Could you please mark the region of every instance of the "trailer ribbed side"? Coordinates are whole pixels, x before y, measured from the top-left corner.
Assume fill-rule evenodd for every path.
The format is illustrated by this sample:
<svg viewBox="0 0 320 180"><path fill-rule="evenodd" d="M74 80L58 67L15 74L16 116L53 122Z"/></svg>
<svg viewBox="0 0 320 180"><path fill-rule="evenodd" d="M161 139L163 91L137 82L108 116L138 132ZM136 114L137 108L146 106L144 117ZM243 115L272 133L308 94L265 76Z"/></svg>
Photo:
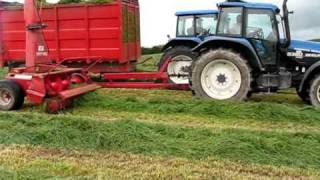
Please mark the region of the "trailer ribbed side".
<svg viewBox="0 0 320 180"><path fill-rule="evenodd" d="M140 56L140 41L139 4L137 0L118 0L112 3L96 4L82 4L52 5L43 7L40 15L43 22L49 26L44 31L45 39L49 48L49 55L54 61L59 62L65 59L77 59L78 66L81 66L81 57L83 57L83 62L87 61L89 57L101 57L103 60L99 66L100 71L106 72L111 70L103 70L103 64L109 63L116 64L119 66L137 61ZM25 56L25 28L22 7L16 6L6 6L0 8L1 14L0 23L2 24L1 33L2 45L4 49L3 58L5 62L24 62ZM122 70L128 71L128 68L122 66Z"/></svg>

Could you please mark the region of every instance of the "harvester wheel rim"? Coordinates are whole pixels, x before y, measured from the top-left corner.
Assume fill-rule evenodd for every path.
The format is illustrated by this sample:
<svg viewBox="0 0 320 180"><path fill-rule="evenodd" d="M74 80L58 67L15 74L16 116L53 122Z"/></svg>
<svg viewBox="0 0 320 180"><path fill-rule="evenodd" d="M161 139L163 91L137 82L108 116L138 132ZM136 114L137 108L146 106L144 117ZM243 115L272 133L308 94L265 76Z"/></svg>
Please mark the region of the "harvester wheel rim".
<svg viewBox="0 0 320 180"><path fill-rule="evenodd" d="M201 75L201 82L203 90L212 98L219 100L224 100L229 99L236 95L240 89L241 87L242 80L241 79L241 73L238 67L230 61L222 59L218 59L207 64L203 71Z"/></svg>
<svg viewBox="0 0 320 180"><path fill-rule="evenodd" d="M5 88L1 88L0 91L0 105L2 106L6 106L10 104L14 99L13 95L9 90Z"/></svg>
<svg viewBox="0 0 320 180"><path fill-rule="evenodd" d="M193 59L191 57L184 55L177 55L179 56L175 56L168 65L167 70L167 72L171 81L176 84L188 84L189 82L189 76L188 78L190 68L192 64Z"/></svg>

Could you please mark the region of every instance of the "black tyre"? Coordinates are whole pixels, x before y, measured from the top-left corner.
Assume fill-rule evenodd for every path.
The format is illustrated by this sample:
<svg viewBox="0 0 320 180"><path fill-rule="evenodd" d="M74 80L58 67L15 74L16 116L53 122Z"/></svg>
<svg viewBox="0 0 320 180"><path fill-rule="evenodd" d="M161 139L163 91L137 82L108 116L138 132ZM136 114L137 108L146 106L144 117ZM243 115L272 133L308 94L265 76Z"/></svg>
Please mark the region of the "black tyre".
<svg viewBox="0 0 320 180"><path fill-rule="evenodd" d="M191 80L192 90L195 95L199 97L212 99L217 100L226 100L241 101L247 99L251 92L251 85L252 79L251 74L251 70L249 66L246 61L240 55L229 50L221 49L210 51L203 55L194 63L193 67Z"/></svg>
<svg viewBox="0 0 320 180"><path fill-rule="evenodd" d="M25 67L25 64L19 63L12 63L8 65L8 67L9 73L12 69L17 68Z"/></svg>
<svg viewBox="0 0 320 180"><path fill-rule="evenodd" d="M315 77L311 82L311 85L309 95L310 101L312 105L318 108L320 108L320 74L316 76Z"/></svg>
<svg viewBox="0 0 320 180"><path fill-rule="evenodd" d="M300 92L297 88L297 94L301 99L303 102L310 105L311 104L310 97L308 91L304 91Z"/></svg>
<svg viewBox="0 0 320 180"><path fill-rule="evenodd" d="M175 84L188 84L189 82L189 75L192 62L196 59L197 56L193 53L192 54L191 48L184 46L177 46L166 51L161 58L159 63L158 66L159 70L164 64L167 60L168 58L172 58L172 60L168 65L165 70L169 75L170 77L170 82L174 83Z"/></svg>
<svg viewBox="0 0 320 180"><path fill-rule="evenodd" d="M25 97L24 93L22 89L16 82L9 80L2 80L4 81L0 81L0 110L6 111L17 110L21 108L22 108L24 101L24 97Z"/></svg>

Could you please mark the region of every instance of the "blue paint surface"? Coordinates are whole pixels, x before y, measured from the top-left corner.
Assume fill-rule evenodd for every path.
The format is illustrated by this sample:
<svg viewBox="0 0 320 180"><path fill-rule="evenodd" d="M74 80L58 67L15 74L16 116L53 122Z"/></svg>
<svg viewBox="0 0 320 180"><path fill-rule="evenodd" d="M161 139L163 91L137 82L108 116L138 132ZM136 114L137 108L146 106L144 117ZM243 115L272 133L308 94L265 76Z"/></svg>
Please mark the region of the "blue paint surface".
<svg viewBox="0 0 320 180"><path fill-rule="evenodd" d="M289 49L300 49L312 51L319 51L320 53L320 44L319 42L307 41L296 40L292 40Z"/></svg>
<svg viewBox="0 0 320 180"><path fill-rule="evenodd" d="M219 2L218 7L241 7L255 9L268 9L272 10L276 12L277 11L279 11L279 8L276 6L272 4L266 3L257 3L241 2L222 2L224 3L220 3Z"/></svg>
<svg viewBox="0 0 320 180"><path fill-rule="evenodd" d="M195 10L191 11L184 11L178 12L174 15L178 16L182 16L195 15L205 15L212 14L216 14L220 13L216 10Z"/></svg>
<svg viewBox="0 0 320 180"><path fill-rule="evenodd" d="M170 40L173 41L179 41L188 40L193 41L199 43L203 41L198 37L178 37Z"/></svg>

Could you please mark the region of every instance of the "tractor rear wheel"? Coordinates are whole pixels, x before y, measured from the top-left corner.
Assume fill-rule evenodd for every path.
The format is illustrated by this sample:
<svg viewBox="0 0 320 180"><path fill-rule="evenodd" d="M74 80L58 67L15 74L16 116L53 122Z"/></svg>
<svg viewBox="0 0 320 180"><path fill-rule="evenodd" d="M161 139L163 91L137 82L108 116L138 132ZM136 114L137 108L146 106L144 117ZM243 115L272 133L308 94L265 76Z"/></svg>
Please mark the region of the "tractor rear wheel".
<svg viewBox="0 0 320 180"><path fill-rule="evenodd" d="M297 94L303 102L310 105L311 104L310 99L310 97L308 91L305 91L299 92L298 88L297 90Z"/></svg>
<svg viewBox="0 0 320 180"><path fill-rule="evenodd" d="M6 111L17 110L23 107L24 99L25 96L23 91L19 84L16 83L16 82L9 80L3 80L1 81L0 82L0 110Z"/></svg>
<svg viewBox="0 0 320 180"><path fill-rule="evenodd" d="M316 76L315 77L311 82L311 85L309 95L310 100L312 105L318 108L320 108L320 74Z"/></svg>
<svg viewBox="0 0 320 180"><path fill-rule="evenodd" d="M193 92L195 96L217 100L226 100L241 101L247 99L249 92L250 94L252 80L250 67L244 59L240 55L228 50L222 49L213 50L203 55L197 60L193 66L191 82Z"/></svg>
<svg viewBox="0 0 320 180"><path fill-rule="evenodd" d="M168 65L165 70L168 73L170 82L176 84L188 84L189 82L189 78L190 68L192 64L196 57L196 55L192 53L191 48L184 46L177 46L166 51L161 58L161 59L158 65L159 69L160 71L160 69L168 59L169 58L171 58L171 62Z"/></svg>

